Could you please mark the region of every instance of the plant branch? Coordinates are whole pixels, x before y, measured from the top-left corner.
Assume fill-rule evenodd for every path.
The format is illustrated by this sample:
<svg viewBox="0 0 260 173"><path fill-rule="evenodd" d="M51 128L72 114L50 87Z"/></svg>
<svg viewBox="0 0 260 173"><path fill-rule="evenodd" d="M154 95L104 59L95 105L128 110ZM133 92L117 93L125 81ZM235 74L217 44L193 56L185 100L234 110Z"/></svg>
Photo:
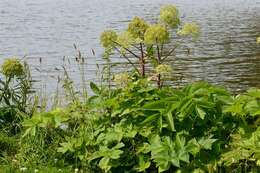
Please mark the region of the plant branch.
<svg viewBox="0 0 260 173"><path fill-rule="evenodd" d="M142 51L144 52L142 53L146 56L148 56L148 53L144 51L144 49L143 47L142 50L140 49L142 48L140 48L137 46L133 44L132 45L133 47L140 51ZM142 44L141 42L140 44Z"/></svg>
<svg viewBox="0 0 260 173"><path fill-rule="evenodd" d="M172 55L172 54L176 49L178 46L177 44L175 47L171 49L168 53L162 60L163 61L168 58L168 57Z"/></svg>
<svg viewBox="0 0 260 173"><path fill-rule="evenodd" d="M116 51L118 51L122 57L124 57L133 67L136 71L140 74L140 73L138 69L135 65L128 57L123 54L121 54L119 49L116 47L115 46Z"/></svg>
<svg viewBox="0 0 260 173"><path fill-rule="evenodd" d="M113 42L121 47L127 51L135 57L139 59L140 59L140 57L134 53L134 52L127 48L123 46L117 42L112 40L112 42ZM115 46L114 45L114 47L115 47Z"/></svg>
<svg viewBox="0 0 260 173"><path fill-rule="evenodd" d="M157 61L158 65L161 64L161 59L160 48L158 44L156 44L157 50L157 54L158 58L157 56ZM161 88L161 74L158 74L157 84L158 88Z"/></svg>
<svg viewBox="0 0 260 173"><path fill-rule="evenodd" d="M141 74L143 78L145 75L145 61L144 56L143 45L144 44L140 43L141 58L140 60L141 68Z"/></svg>

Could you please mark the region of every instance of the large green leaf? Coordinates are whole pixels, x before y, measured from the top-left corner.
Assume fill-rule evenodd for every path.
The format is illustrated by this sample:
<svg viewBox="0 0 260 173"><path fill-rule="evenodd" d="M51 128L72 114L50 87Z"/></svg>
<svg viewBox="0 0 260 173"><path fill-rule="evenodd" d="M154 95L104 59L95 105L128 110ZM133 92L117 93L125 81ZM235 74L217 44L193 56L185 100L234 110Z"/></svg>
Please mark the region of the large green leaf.
<svg viewBox="0 0 260 173"><path fill-rule="evenodd" d="M90 87L93 92L98 95L99 95L101 91L100 90L96 84L92 82L90 82Z"/></svg>
<svg viewBox="0 0 260 173"><path fill-rule="evenodd" d="M166 118L168 123L168 127L169 127L171 131L175 132L176 131L175 128L174 123L174 119L171 111L168 111L166 114Z"/></svg>
<svg viewBox="0 0 260 173"><path fill-rule="evenodd" d="M165 101L163 100L159 100L157 101L153 101L155 102L148 103L143 106L143 109L149 110L160 111L164 110L166 107L167 106Z"/></svg>
<svg viewBox="0 0 260 173"><path fill-rule="evenodd" d="M201 119L204 119L206 115L206 112L202 109L200 107L196 106L196 109L197 113Z"/></svg>
<svg viewBox="0 0 260 173"><path fill-rule="evenodd" d="M99 167L105 171L106 172L108 172L111 168L111 166L109 164L110 158L106 157L103 157L99 162Z"/></svg>
<svg viewBox="0 0 260 173"><path fill-rule="evenodd" d="M143 155L139 155L138 158L138 167L137 165L136 170L139 172L143 172L150 167L151 163L148 157L146 157Z"/></svg>
<svg viewBox="0 0 260 173"><path fill-rule="evenodd" d="M199 139L198 144L199 144L201 148L208 150L211 150L212 145L216 140L217 142L217 139L213 139L210 137L201 137L203 138Z"/></svg>

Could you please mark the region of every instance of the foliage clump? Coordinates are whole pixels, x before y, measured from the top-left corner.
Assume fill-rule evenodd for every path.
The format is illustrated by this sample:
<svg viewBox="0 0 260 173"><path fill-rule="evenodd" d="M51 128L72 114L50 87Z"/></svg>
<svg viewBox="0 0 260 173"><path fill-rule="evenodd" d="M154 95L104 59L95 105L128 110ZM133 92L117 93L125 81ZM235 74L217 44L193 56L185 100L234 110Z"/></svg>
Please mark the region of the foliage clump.
<svg viewBox="0 0 260 173"><path fill-rule="evenodd" d="M251 90L240 96L248 99L243 102L250 105L244 107L238 114L232 114L236 111L235 107L240 97L234 97L226 89L203 82L194 83L179 89L175 89L171 87L155 88L148 79L135 79L126 73L115 77L120 81L134 79L113 89L101 88L92 83L91 87L95 95L88 97L86 103L72 103L65 109L55 109L49 112L38 113L23 122L24 130L24 139L22 145L23 150L18 155L18 159L22 159L24 164L35 165L41 163L50 164L43 158L60 161L50 165L54 166L63 165L63 166L74 165L77 169L98 172L109 172L113 173L120 172L174 172L179 173L194 172L216 172L225 171L233 173L246 169L257 172L260 158L258 152L259 135L259 113L252 114L251 110L260 110L259 97L259 90ZM26 153L27 158L19 158ZM258 121L252 121L252 118L257 119ZM32 147L35 151L30 153Z"/></svg>

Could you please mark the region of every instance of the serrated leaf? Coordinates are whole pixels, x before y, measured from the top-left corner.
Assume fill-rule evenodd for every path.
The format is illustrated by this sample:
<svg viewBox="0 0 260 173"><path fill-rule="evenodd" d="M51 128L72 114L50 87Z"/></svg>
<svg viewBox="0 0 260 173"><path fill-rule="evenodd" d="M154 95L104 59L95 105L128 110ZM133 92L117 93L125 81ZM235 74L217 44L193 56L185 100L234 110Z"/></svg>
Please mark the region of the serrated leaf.
<svg viewBox="0 0 260 173"><path fill-rule="evenodd" d="M206 112L202 109L200 107L196 106L196 110L198 114L201 119L204 119L206 115Z"/></svg>
<svg viewBox="0 0 260 173"><path fill-rule="evenodd" d="M198 141L198 143L202 149L211 150L212 145L216 140L217 139L205 138L204 137L202 138Z"/></svg>
<svg viewBox="0 0 260 173"><path fill-rule="evenodd" d="M158 100L160 101L155 101L147 104L143 106L143 109L148 110L160 111L165 109L166 108L166 104L164 100Z"/></svg>
<svg viewBox="0 0 260 173"><path fill-rule="evenodd" d="M144 157L146 156L140 155L139 154L138 161L138 167L136 169L139 171L137 172L142 172L146 170L146 169L150 167L151 163L149 160L149 158Z"/></svg>
<svg viewBox="0 0 260 173"><path fill-rule="evenodd" d="M179 159L180 160L184 162L189 163L189 156L188 152L184 150L180 150L179 153L178 157Z"/></svg>
<svg viewBox="0 0 260 173"><path fill-rule="evenodd" d="M198 152L199 154L200 148L200 147L198 143L194 137L193 139L189 141L186 147L186 150L192 154L194 157Z"/></svg>
<svg viewBox="0 0 260 173"><path fill-rule="evenodd" d="M179 168L180 166L180 162L179 158L173 158L169 161L173 164L171 165L175 165L174 166Z"/></svg>
<svg viewBox="0 0 260 173"><path fill-rule="evenodd" d="M105 171L106 172L108 172L111 168L111 166L109 164L110 159L107 157L103 157L99 162L99 167Z"/></svg>
<svg viewBox="0 0 260 173"><path fill-rule="evenodd" d="M157 167L159 167L158 170L159 173L162 172L163 172L169 169L170 168L170 164L167 162L162 162L164 163L159 163L161 164Z"/></svg>

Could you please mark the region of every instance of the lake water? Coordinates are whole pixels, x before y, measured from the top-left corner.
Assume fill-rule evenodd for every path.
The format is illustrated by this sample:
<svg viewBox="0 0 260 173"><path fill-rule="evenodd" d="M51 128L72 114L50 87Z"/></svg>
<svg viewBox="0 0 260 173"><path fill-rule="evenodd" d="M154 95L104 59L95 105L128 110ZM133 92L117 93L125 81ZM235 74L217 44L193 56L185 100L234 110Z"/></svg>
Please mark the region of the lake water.
<svg viewBox="0 0 260 173"><path fill-rule="evenodd" d="M87 59L86 70L86 79L90 80L95 78L96 64L104 63L101 57L102 53L102 49L99 44L99 36L102 31L107 28L118 30L126 28L127 22L135 16L140 16L152 22L158 14L160 5L174 3L179 8L183 21L195 21L201 26L201 36L196 43L186 43L191 49L191 54L181 53L171 61L177 81L176 80L175 85L179 85L187 82L201 80L206 80L212 83L224 85L234 91L238 91L243 90L248 87L260 87L260 46L256 46L256 38L260 33L260 0L0 0L0 63L5 57L16 56L21 57L26 56L28 62L32 65L33 75L34 78L43 80L47 88L54 88L57 75L62 74L56 69L61 69L63 55L71 59L75 54L73 44L76 44ZM71 64L70 71L74 79L79 80L79 75L76 65ZM96 53L94 57L92 53L93 48ZM42 58L42 64L39 63L39 58ZM36 69L41 70L40 74Z"/></svg>

